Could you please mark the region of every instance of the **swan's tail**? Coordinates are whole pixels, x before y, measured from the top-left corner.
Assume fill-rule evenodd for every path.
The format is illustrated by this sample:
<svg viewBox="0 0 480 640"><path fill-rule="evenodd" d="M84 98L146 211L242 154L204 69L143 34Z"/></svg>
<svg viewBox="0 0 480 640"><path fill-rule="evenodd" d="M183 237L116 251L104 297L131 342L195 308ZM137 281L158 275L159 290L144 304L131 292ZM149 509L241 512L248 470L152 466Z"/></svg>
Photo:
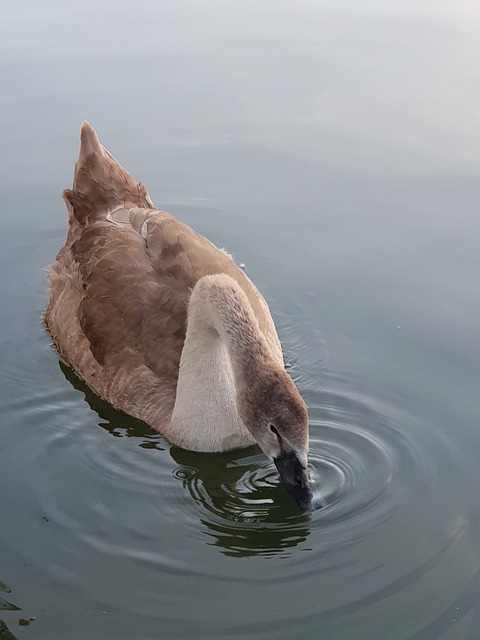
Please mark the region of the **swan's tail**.
<svg viewBox="0 0 480 640"><path fill-rule="evenodd" d="M125 203L138 207L155 208L145 187L134 179L101 144L94 130L88 122L83 122L80 134L80 147L78 159L75 165L73 188L64 191L63 196L69 210L70 226L79 225L83 227L96 221L105 218L108 212Z"/></svg>

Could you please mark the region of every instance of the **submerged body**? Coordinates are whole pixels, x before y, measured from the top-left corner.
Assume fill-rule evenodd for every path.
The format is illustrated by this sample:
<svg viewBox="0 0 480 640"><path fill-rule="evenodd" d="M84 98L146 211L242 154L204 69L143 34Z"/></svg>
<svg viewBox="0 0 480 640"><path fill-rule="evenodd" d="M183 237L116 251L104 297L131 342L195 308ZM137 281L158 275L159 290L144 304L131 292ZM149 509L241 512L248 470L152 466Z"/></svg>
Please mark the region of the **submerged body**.
<svg viewBox="0 0 480 640"><path fill-rule="evenodd" d="M297 463L287 465L308 494L307 464L308 430L306 407L284 368L281 348L268 307L260 293L231 257L171 215L157 210L143 185L137 183L100 144L93 129L85 122L81 132L81 147L75 170L73 189L63 192L69 213L68 237L50 271L50 300L44 319L60 354L97 394L117 408L146 422L174 444L191 450L213 452L246 446L257 442L270 458L286 460L294 456Z"/></svg>

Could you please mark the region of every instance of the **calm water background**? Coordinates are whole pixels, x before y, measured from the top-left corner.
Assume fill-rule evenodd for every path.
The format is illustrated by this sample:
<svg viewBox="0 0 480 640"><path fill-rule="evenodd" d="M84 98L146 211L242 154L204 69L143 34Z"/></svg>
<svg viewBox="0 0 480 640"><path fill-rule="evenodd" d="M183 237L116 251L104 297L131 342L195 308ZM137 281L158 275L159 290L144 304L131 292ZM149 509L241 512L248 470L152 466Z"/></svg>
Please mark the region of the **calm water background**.
<svg viewBox="0 0 480 640"><path fill-rule="evenodd" d="M480 8L472 1L329 0L297 2L144 1L82 2L4 0L0 25L1 205L0 539L0 619L19 640L274 638L320 638L340 640L477 640L480 636L480 463L479 394ZM310 515L300 514L279 483L274 469L256 448L221 456L202 456L171 448L158 434L102 404L59 362L40 321L47 300L45 271L65 237L66 215L60 191L70 185L81 120L92 122L105 145L148 187L155 202L232 252L269 300L291 372L310 408L312 473L325 508ZM0 638L12 638L0 622Z"/></svg>

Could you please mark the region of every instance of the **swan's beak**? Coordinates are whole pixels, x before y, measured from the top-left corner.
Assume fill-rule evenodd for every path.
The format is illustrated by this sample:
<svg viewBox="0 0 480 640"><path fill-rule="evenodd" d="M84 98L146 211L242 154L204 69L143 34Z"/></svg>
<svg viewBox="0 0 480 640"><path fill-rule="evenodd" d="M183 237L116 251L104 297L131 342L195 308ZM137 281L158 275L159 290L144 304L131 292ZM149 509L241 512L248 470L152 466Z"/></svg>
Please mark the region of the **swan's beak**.
<svg viewBox="0 0 480 640"><path fill-rule="evenodd" d="M287 453L283 453L278 457L273 459L282 480L287 490L303 510L308 510L312 508L312 500L313 496L307 469L302 466L295 452L291 451Z"/></svg>

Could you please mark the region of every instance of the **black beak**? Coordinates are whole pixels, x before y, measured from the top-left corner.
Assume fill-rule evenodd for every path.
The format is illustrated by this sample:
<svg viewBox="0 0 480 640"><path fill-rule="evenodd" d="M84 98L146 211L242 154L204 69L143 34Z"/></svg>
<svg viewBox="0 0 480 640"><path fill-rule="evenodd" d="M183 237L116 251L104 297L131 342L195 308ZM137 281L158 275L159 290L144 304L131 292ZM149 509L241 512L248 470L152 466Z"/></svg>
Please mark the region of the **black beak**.
<svg viewBox="0 0 480 640"><path fill-rule="evenodd" d="M294 452L283 453L278 457L273 459L282 480L287 490L297 503L303 510L309 510L312 506L312 501L313 495L311 489L307 470L303 468L297 456Z"/></svg>

